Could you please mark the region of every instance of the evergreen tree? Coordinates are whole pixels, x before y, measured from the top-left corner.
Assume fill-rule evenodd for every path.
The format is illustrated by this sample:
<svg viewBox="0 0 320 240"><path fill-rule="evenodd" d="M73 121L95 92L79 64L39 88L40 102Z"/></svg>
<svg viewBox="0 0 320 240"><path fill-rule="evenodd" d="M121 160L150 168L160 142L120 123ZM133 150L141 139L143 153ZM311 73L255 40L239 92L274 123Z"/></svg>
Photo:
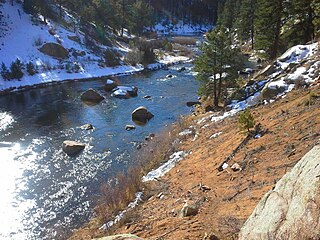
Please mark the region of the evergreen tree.
<svg viewBox="0 0 320 240"><path fill-rule="evenodd" d="M132 15L133 13L132 19L130 25L131 25L131 29L133 33L142 34L145 27L150 27L153 23L153 18L152 16L153 10L151 6L143 1L144 0L138 0L133 4L132 9Z"/></svg>
<svg viewBox="0 0 320 240"><path fill-rule="evenodd" d="M240 6L241 4L241 0L226 0L225 4L224 5L223 10L218 19L218 25L222 26L230 30L234 28L235 22L236 19L239 13Z"/></svg>
<svg viewBox="0 0 320 240"><path fill-rule="evenodd" d="M236 25L238 36L241 41L246 41L250 39L251 40L252 48L253 50L254 44L254 24L255 18L254 11L256 4L256 0L242 0L242 3L240 9L239 15L237 19Z"/></svg>
<svg viewBox="0 0 320 240"><path fill-rule="evenodd" d="M9 70L6 65L2 62L1 67L1 76L2 76L4 80L8 80L10 79L10 75L11 75Z"/></svg>
<svg viewBox="0 0 320 240"><path fill-rule="evenodd" d="M313 10L314 14L313 25L314 23L314 29L315 35L319 37L320 33L320 0L312 0L311 6Z"/></svg>
<svg viewBox="0 0 320 240"><path fill-rule="evenodd" d="M198 73L197 78L200 82L200 94L212 97L214 102L214 106L218 107L219 102L222 98L223 87L227 86L226 85L226 81L234 80L238 70L242 67L240 56L238 49L231 47L231 40L230 36L226 34L225 30L217 28L213 31L207 35L207 39L201 48L203 53L196 59L195 64L195 69Z"/></svg>
<svg viewBox="0 0 320 240"><path fill-rule="evenodd" d="M294 45L305 43L312 40L314 37L314 27L313 23L314 15L314 11L311 6L312 0L292 0L285 3L285 11L286 19L285 23L283 27L283 33L282 37L283 41L287 43L286 47L290 47Z"/></svg>
<svg viewBox="0 0 320 240"><path fill-rule="evenodd" d="M24 75L22 71L24 67L23 63L18 58L13 62L12 62L10 66L11 76L12 79L16 79L20 80L23 76Z"/></svg>
<svg viewBox="0 0 320 240"><path fill-rule="evenodd" d="M245 111L241 112L239 116L239 126L241 131L246 130L247 130L248 133L250 133L250 129L254 128L255 124L255 120L249 108L246 108Z"/></svg>
<svg viewBox="0 0 320 240"><path fill-rule="evenodd" d="M23 8L25 12L29 14L34 12L34 7L35 9L34 2L33 0L24 0L23 3Z"/></svg>
<svg viewBox="0 0 320 240"><path fill-rule="evenodd" d="M282 24L283 10L283 6L284 0L257 0L257 5L255 13L255 25L254 23L255 31L255 49L260 50L265 50L268 58L273 59L277 56L279 50L280 44L280 35Z"/></svg>

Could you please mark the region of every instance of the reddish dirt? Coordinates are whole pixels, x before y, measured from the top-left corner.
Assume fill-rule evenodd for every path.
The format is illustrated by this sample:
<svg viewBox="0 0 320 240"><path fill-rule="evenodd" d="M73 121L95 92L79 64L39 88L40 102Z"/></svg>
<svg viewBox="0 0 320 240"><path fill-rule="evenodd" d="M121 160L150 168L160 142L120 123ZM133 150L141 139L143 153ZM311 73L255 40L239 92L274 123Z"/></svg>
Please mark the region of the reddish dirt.
<svg viewBox="0 0 320 240"><path fill-rule="evenodd" d="M277 181L299 161L315 144L319 143L320 135L320 98L315 98L312 105L305 105L311 91L316 92L320 95L319 85L312 88L307 90L297 90L289 93L287 97L268 105L260 106L251 110L257 122L268 132L259 139L252 139L230 160L229 164L238 163L242 167L242 171L234 172L229 167L220 173L217 169L224 160L239 144L246 137L239 132L237 115L214 124L209 120L200 125L195 124L204 115L193 117L191 125L196 126L199 137L193 142L193 136L185 137L180 150L193 151L173 169L157 182L151 184L156 193L126 217L125 223L114 230L114 233L132 233L146 239L210 239L210 235L214 234L220 239L237 239L238 232L263 195L273 187ZM178 213L185 203L193 203L200 199L205 199L197 215L189 217L180 218ZM217 132L223 132L216 138L209 138ZM210 190L200 189L199 184L207 186ZM85 237L82 233L80 239L90 239L90 234Z"/></svg>

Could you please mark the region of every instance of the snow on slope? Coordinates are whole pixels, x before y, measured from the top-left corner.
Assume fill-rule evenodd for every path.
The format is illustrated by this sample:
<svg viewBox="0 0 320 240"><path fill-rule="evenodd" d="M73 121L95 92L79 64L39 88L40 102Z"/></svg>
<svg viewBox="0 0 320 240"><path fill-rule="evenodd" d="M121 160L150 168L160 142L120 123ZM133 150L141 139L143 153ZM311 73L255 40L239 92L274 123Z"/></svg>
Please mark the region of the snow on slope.
<svg viewBox="0 0 320 240"><path fill-rule="evenodd" d="M144 69L143 65L133 66L124 65L116 67L100 67L99 64L100 57L89 50L83 45L69 39L68 36L76 36L83 40L83 36L79 33L75 33L49 21L47 25L37 20L32 20L30 15L24 13L21 4L14 2L13 7L7 0L2 6L4 14L4 21L8 26L8 30L4 36L0 36L0 65L3 61L7 67L18 58L25 63L31 61L38 67L39 73L33 76L29 76L25 71L24 77L20 81L16 80L6 81L0 76L0 91L9 89L14 91L16 88L21 87L45 83L74 79L80 79L107 76L118 74L129 74L140 71ZM85 52L85 56L79 56L75 57L70 54L68 59L64 61L58 60L41 53L38 49L40 47L38 43L53 42L57 43L57 41L61 41L61 44L67 49L74 49L74 51ZM188 60L185 57L168 57L155 66ZM65 70L66 63L72 65L76 63L80 66L80 71L69 73ZM116 49L122 52L126 52L130 50L122 46L114 49ZM49 29L54 29L55 35L49 34ZM56 69L48 70L48 67ZM101 46L103 49L108 47ZM151 64L150 68L155 67ZM62 70L60 66L64 66Z"/></svg>

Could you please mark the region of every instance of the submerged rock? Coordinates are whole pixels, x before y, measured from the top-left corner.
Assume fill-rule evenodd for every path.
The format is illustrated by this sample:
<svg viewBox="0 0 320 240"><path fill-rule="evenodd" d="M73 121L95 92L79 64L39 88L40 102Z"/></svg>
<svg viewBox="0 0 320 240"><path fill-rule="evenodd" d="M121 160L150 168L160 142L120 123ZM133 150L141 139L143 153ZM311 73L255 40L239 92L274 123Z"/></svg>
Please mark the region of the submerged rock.
<svg viewBox="0 0 320 240"><path fill-rule="evenodd" d="M105 99L104 98L102 95L101 95L95 90L91 88L89 89L83 93L82 93L80 97L82 101L85 101L97 103Z"/></svg>
<svg viewBox="0 0 320 240"><path fill-rule="evenodd" d="M65 153L69 156L74 156L81 152L85 147L85 144L74 141L66 140L68 141L64 141L63 144L62 148Z"/></svg>
<svg viewBox="0 0 320 240"><path fill-rule="evenodd" d="M143 106L142 106L140 107L139 107L132 112L132 120L135 121L141 122L144 123L148 122L150 119L154 117L154 115L150 112L149 112L147 108Z"/></svg>

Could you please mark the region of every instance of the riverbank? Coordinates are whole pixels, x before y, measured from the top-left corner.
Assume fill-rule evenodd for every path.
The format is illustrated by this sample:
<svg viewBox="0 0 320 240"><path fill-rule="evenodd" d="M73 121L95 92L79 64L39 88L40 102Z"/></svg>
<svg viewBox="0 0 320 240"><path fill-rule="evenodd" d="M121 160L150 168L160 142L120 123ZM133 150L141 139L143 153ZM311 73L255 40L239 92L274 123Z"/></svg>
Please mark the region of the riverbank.
<svg viewBox="0 0 320 240"><path fill-rule="evenodd" d="M54 70L37 74L33 76L27 76L20 80L16 80L6 81L0 80L0 94L8 94L14 92L37 88L46 87L46 86L58 84L75 81L87 81L108 78L108 77L123 76L139 73L143 71L147 71L156 70L176 64L178 64L190 61L189 57L179 56L172 56L168 55L165 59L158 61L157 63L151 64L145 67L141 65L135 66L120 66L112 68L104 68L89 70L77 73L70 73L62 72L58 70Z"/></svg>
<svg viewBox="0 0 320 240"><path fill-rule="evenodd" d="M235 239L241 227L263 195L274 186L277 181L287 172L319 141L320 123L320 99L316 97L312 104L308 104L310 93L320 95L320 84L306 90L301 89L290 92L286 98L280 99L268 105L260 106L252 110L257 123L261 124L264 134L252 139L235 154L224 170L220 172L218 168L246 137L238 131L238 117L234 116L213 123L206 115L192 116L190 126L185 129L190 129L190 134L182 136L179 150L190 153L183 160L177 163L175 168L163 177L150 182L150 187L154 190L154 194L127 215L124 220L108 233L131 233L146 239L209 239L208 236L216 236L220 239ZM201 202L197 213L192 216L180 217L180 211L185 204L190 205ZM88 226L76 233L77 239L89 239L102 235L101 230L97 236L91 235L94 231ZM229 167L237 163L239 167L235 172Z"/></svg>

